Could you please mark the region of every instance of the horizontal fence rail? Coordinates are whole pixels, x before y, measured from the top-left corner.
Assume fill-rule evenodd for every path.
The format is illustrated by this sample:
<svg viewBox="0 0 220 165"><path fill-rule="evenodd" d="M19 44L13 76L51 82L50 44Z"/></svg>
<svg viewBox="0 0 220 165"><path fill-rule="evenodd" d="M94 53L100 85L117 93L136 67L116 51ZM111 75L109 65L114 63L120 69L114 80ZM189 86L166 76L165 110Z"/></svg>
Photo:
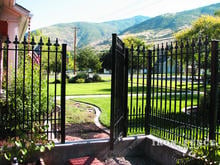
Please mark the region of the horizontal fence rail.
<svg viewBox="0 0 220 165"><path fill-rule="evenodd" d="M65 88L65 81L60 81L61 79L59 75L65 73L65 62L61 60L63 56L66 56L66 44L60 45L57 40L52 44L49 38L45 41L41 38L37 43L33 37L31 41L27 41L26 38L20 43L17 38L12 43L8 38L4 41L0 41L0 53L2 59L1 64L1 81L0 116L0 131L1 129L0 138L3 139L8 137L6 136L17 136L20 131L24 132L25 130L31 137L32 131L34 124L46 125L49 127L44 131L50 139L65 141L65 131L63 132L61 125L66 121L62 119L65 114L65 106L55 99L59 95L65 99L65 92L61 95L60 89L64 86ZM10 128L16 128L12 132ZM62 65L64 69L60 69Z"/></svg>
<svg viewBox="0 0 220 165"><path fill-rule="evenodd" d="M180 143L184 143L184 141L190 141L195 145L202 141L210 139L216 139L219 143L219 123L220 119L219 110L219 65L219 41L210 41L206 37L203 41L200 37L198 40L173 42L154 46L150 52L147 48L139 46L132 46L129 50L129 61L128 68L129 72L128 87L128 105L129 109L128 116L128 134L140 134L144 133L148 134L152 134L168 140L172 140Z"/></svg>

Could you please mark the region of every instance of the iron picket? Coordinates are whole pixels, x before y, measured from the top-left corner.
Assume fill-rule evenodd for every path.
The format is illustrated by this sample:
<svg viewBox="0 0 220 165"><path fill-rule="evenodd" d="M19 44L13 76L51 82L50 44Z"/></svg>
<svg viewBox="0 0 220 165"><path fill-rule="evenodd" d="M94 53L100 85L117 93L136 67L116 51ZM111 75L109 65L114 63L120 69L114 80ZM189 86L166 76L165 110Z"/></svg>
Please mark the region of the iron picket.
<svg viewBox="0 0 220 165"><path fill-rule="evenodd" d="M7 37L5 41L1 41L0 48L1 54L4 58L4 72L2 85L4 92L0 102L2 107L0 111L0 128L1 126L0 138L4 138L6 136L17 136L20 131L27 133L32 137L32 131L27 131L33 129L34 123L38 123L41 125L49 124L49 128L46 131L48 138L52 139L56 138L65 143L65 132L61 129L65 130L65 115L58 115L62 112L65 112L65 106L58 108L58 103L56 100L58 84L54 80L55 94L50 91L50 86L52 86L50 78L50 72L49 68L50 64L50 59L54 57L56 67L58 64L58 56L66 57L66 46L64 46L62 51L57 40L54 46L51 43L49 39L45 45L41 37L38 44L34 38L27 41L26 36L20 42L16 36L12 43ZM64 72L62 72L61 77L66 75L65 70L66 65L63 65ZM57 78L58 70L57 67L55 70L55 79ZM62 81L61 86L65 86L66 81ZM61 98L65 100L65 91ZM41 104L46 101L46 108ZM11 128L17 128L13 131L10 131ZM46 83L46 88L42 86ZM61 127L61 122L64 126L64 127ZM47 59L45 64L44 58ZM60 138L62 133L62 139ZM5 132L5 135L2 133Z"/></svg>

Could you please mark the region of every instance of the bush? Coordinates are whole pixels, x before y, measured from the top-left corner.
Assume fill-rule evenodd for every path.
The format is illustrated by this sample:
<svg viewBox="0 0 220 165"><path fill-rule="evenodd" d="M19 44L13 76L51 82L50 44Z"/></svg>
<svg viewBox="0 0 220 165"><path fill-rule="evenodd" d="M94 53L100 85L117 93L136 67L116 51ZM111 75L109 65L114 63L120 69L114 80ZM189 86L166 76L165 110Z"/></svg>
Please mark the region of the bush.
<svg viewBox="0 0 220 165"><path fill-rule="evenodd" d="M84 83L86 80L87 78L88 80L89 76L87 73L83 73L82 72L78 73L75 77L70 78L68 81L68 83ZM80 79L82 80L79 80Z"/></svg>
<svg viewBox="0 0 220 165"><path fill-rule="evenodd" d="M84 79L84 80L90 77L89 76L87 73L85 73L81 72L77 74L76 77L78 79Z"/></svg>
<svg viewBox="0 0 220 165"><path fill-rule="evenodd" d="M189 148L189 149L185 157L181 158L177 160L177 164L192 165L209 165L220 164L220 147L216 141L210 140L206 140L194 147L190 147L191 142L187 143Z"/></svg>
<svg viewBox="0 0 220 165"><path fill-rule="evenodd" d="M93 77L93 82L98 82L102 81L101 77L97 74L94 74Z"/></svg>
<svg viewBox="0 0 220 165"><path fill-rule="evenodd" d="M85 81L85 83L92 83L93 82L93 78L87 78Z"/></svg>
<svg viewBox="0 0 220 165"><path fill-rule="evenodd" d="M83 72L79 73L74 77L71 78L67 81L70 83L82 83L86 82L87 83L96 82L100 82L102 81L101 77L97 74L94 74L92 78L91 79L87 73L81 73Z"/></svg>
<svg viewBox="0 0 220 165"><path fill-rule="evenodd" d="M29 127L33 123L30 121L38 121L40 117L47 111L47 103L49 105L48 110L50 111L53 107L52 97L47 95L47 86L46 79L43 74L40 82L39 77L39 66L34 64L33 73L33 89L32 86L32 68L29 61L27 59L25 67L25 79L23 79L23 67L18 67L17 73L16 84L16 96L14 88L15 80L14 76L11 76L8 94L8 100L4 99L0 100L0 116L3 116L0 121L0 125L1 131L5 132L4 136L6 137L12 134L6 130L10 129L13 125L14 128L17 124L17 127L22 128L25 126ZM41 82L41 89L38 88ZM24 81L26 86L23 88ZM48 97L49 97L49 103L47 101ZM11 74L14 75L14 73ZM39 96L40 93L40 98Z"/></svg>
<svg viewBox="0 0 220 165"><path fill-rule="evenodd" d="M72 78L68 79L68 83L75 83L76 81L76 77L70 77Z"/></svg>
<svg viewBox="0 0 220 165"><path fill-rule="evenodd" d="M76 83L84 83L85 81L85 79L80 78L76 80Z"/></svg>
<svg viewBox="0 0 220 165"><path fill-rule="evenodd" d="M17 130L19 133L17 137L14 137L7 139L7 143L2 147L2 150L0 150L0 154L4 155L4 158L10 162L14 159L12 158L17 158L18 162L24 164L28 164L36 159L35 157L41 152L43 152L47 150L45 149L51 150L55 145L55 144L52 140L48 140L47 135L48 134L41 134L38 132L46 132L48 128L48 126L42 126L34 122L32 130L31 128L27 129L28 132L32 132L32 136L29 135L23 132L20 132L20 130Z"/></svg>

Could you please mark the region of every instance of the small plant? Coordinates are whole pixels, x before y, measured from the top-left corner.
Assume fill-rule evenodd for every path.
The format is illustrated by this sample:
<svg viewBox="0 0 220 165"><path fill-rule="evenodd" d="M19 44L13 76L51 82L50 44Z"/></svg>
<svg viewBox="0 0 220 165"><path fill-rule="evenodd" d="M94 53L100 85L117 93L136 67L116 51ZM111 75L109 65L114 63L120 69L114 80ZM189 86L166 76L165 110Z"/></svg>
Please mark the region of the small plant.
<svg viewBox="0 0 220 165"><path fill-rule="evenodd" d="M84 83L85 81L85 79L80 78L76 80L76 83Z"/></svg>
<svg viewBox="0 0 220 165"><path fill-rule="evenodd" d="M178 160L177 164L194 165L199 164L206 165L213 164L211 165L217 164L215 165L220 164L220 146L214 141L211 140L206 143L199 144L198 146L190 148L188 153L187 153L186 157L182 158Z"/></svg>
<svg viewBox="0 0 220 165"><path fill-rule="evenodd" d="M92 83L93 81L93 79L91 78L87 78L85 81L85 83Z"/></svg>
<svg viewBox="0 0 220 165"><path fill-rule="evenodd" d="M85 81L85 80L89 78L89 75L86 73L81 72L79 73L74 77L71 78L67 81L70 83L84 83ZM84 81L84 82L82 82L82 78Z"/></svg>
<svg viewBox="0 0 220 165"><path fill-rule="evenodd" d="M47 136L44 132L48 129L48 126L39 126L41 125L35 123L32 129L27 129L27 131L25 132L18 132L18 136L10 138L8 141L2 148L1 154L4 155L4 158L9 161L11 161L14 159L12 158L17 158L18 162L24 164L25 164L31 161L36 154L40 152L44 152L46 149L50 150L54 147L54 143L52 140L48 140Z"/></svg>
<svg viewBox="0 0 220 165"><path fill-rule="evenodd" d="M100 76L98 74L94 74L93 77L93 82L101 82L102 80Z"/></svg>

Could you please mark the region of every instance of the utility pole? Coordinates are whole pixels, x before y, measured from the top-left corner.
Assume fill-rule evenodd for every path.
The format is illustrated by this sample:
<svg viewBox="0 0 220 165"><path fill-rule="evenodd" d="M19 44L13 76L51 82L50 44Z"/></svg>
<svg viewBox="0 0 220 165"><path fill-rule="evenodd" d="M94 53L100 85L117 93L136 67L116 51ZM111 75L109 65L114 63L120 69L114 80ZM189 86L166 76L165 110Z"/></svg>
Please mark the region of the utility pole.
<svg viewBox="0 0 220 165"><path fill-rule="evenodd" d="M77 34L77 30L80 28L76 27L73 27L74 31L74 76L76 72L76 44Z"/></svg>

